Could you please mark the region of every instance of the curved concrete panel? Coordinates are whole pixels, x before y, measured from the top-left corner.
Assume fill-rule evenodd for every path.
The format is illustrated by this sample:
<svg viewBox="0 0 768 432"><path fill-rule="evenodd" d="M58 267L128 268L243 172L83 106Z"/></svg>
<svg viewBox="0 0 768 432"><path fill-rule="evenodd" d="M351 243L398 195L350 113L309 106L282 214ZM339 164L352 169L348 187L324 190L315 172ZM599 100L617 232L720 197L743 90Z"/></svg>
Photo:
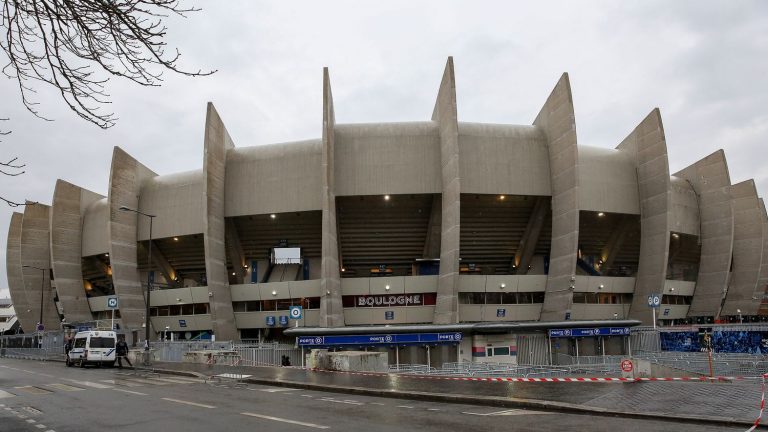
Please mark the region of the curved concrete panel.
<svg viewBox="0 0 768 432"><path fill-rule="evenodd" d="M157 175L128 154L119 147L115 147L113 153L108 194L109 216L109 244L110 264L112 268L112 280L115 292L119 299L119 309L121 314L122 328L128 331L138 331L143 338L142 326L145 320L145 295L146 283L141 282L137 260L137 233L139 224L149 224L145 217L132 212L120 211L121 205L137 210L139 202L138 198L142 184L147 180Z"/></svg>
<svg viewBox="0 0 768 432"><path fill-rule="evenodd" d="M527 125L507 125L459 122L460 173L462 193L524 195L550 196L551 192L548 149L545 136L541 129Z"/></svg>
<svg viewBox="0 0 768 432"><path fill-rule="evenodd" d="M733 246L734 225L732 203L730 192L730 178L724 152L719 150L673 175L688 180L698 195L698 203L700 219L700 231L701 251L698 278L688 316L695 317L699 316L712 317L718 316L722 299L728 284Z"/></svg>
<svg viewBox="0 0 768 432"><path fill-rule="evenodd" d="M55 187L50 221L51 239L51 261L59 300L68 322L80 322L89 321L93 319L84 289L82 274L82 222L84 210L93 203L105 197L59 179Z"/></svg>
<svg viewBox="0 0 768 432"><path fill-rule="evenodd" d="M339 253L336 210L335 179L335 115L328 68L323 69L323 119L322 142L322 189L321 193L322 205L322 215L321 282L321 301L319 323L320 327L339 327L345 324L341 293Z"/></svg>
<svg viewBox="0 0 768 432"><path fill-rule="evenodd" d="M34 332L37 319L31 311L25 290L22 273L21 254L21 235L23 219L23 213L14 212L12 215L7 238L6 266L9 292L17 317L24 332L29 333Z"/></svg>
<svg viewBox="0 0 768 432"><path fill-rule="evenodd" d="M768 291L768 216L763 198L759 198L759 203L762 211L763 219L763 239L762 260L760 274L756 288L755 294L752 299L760 304ZM758 309L761 307L758 303Z"/></svg>
<svg viewBox="0 0 768 432"><path fill-rule="evenodd" d="M579 164L579 197L578 201L580 210L628 214L640 214L637 180L634 158L619 150L586 146L581 145L578 149Z"/></svg>
<svg viewBox="0 0 768 432"><path fill-rule="evenodd" d="M51 265L50 236L50 206L39 204L28 204L25 208L22 224L20 250L24 288L31 313L35 318L35 323L40 322L40 317L42 313L42 323L46 329L60 329L59 315L54 300L55 292L51 289L50 272ZM32 266L45 270L41 271L35 268L24 268L24 266Z"/></svg>
<svg viewBox="0 0 768 432"><path fill-rule="evenodd" d="M436 305L434 312L434 324L458 323L458 280L460 244L460 196L461 192L460 171L460 160L458 126L455 76L454 71L453 58L449 56L444 72L431 120L437 124L440 138L440 159L442 186L442 208L440 264Z"/></svg>
<svg viewBox="0 0 768 432"><path fill-rule="evenodd" d="M437 126L434 122L410 122L404 123L355 124L336 125L334 129L335 173L335 192L337 196L366 195L440 193L440 174L438 162L440 157L440 144Z"/></svg>
<svg viewBox="0 0 768 432"><path fill-rule="evenodd" d="M153 235L154 239L203 233L203 202L201 198L203 182L203 170L194 170L149 178L142 186L139 196L139 210L145 213L156 215L153 226ZM148 225L139 225L138 241L145 241L149 239Z"/></svg>
<svg viewBox="0 0 768 432"><path fill-rule="evenodd" d="M109 224L109 203L107 198L105 197L90 204L84 211L82 225L82 250L81 252L83 257L108 253L110 248L108 222Z"/></svg>
<svg viewBox="0 0 768 432"><path fill-rule="evenodd" d="M322 142L318 139L297 142L263 145L255 147L234 148L227 151L225 206L225 217L261 214L308 211L321 209L321 182Z"/></svg>
<svg viewBox="0 0 768 432"><path fill-rule="evenodd" d="M755 185L754 180L748 180L731 186L731 194L733 202L734 219L733 267L730 285L720 314L726 316L737 316L741 310L741 315L757 315L762 294L757 294L762 262L763 244L763 232L764 220Z"/></svg>
<svg viewBox="0 0 768 432"><path fill-rule="evenodd" d="M641 228L641 243L637 277L630 313L630 319L638 319L648 325L652 324L647 304L647 295L661 292L665 283L669 252L670 222L670 212L672 204L671 184L666 143L663 126L659 110L655 108L616 148L627 152L635 158L638 181L638 191L640 202Z"/></svg>
<svg viewBox="0 0 768 432"><path fill-rule="evenodd" d="M670 231L677 233L681 233L696 236L700 236L700 227L699 204L697 194L690 183L685 179L673 176L670 179L671 204L670 211Z"/></svg>
<svg viewBox="0 0 768 432"><path fill-rule="evenodd" d="M229 284L226 256L225 233L225 212L224 205L227 150L234 148L234 144L212 103L208 103L207 108L204 142L203 195L205 210L203 214L203 227L207 283L209 291L212 295L209 299L213 332L218 340L237 340L239 336L236 328Z"/></svg>
<svg viewBox="0 0 768 432"><path fill-rule="evenodd" d="M552 91L533 124L543 131L547 139L552 190L552 229L549 271L545 296L540 319L544 321L568 320L573 299L572 285L575 277L575 270L578 247L579 217L579 181L578 152L575 119L572 94L568 74L564 73Z"/></svg>

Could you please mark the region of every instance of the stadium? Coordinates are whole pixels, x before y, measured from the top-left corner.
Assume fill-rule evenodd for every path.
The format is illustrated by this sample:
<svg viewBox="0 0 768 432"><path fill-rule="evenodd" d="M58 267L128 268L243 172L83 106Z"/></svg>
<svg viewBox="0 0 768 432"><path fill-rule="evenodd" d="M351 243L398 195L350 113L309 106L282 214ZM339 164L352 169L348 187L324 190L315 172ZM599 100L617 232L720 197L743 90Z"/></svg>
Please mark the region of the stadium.
<svg viewBox="0 0 768 432"><path fill-rule="evenodd" d="M439 85L433 114L409 123L336 124L329 72L324 69L322 127L318 139L238 148L212 104L207 104L202 169L160 176L119 147L114 147L107 197L58 179L50 205L34 204L13 215L8 233L7 264L9 291L24 332L114 319L134 344L143 337L149 286L152 335L181 339L288 341L310 337L301 346L350 345L389 349L414 363L426 355L435 360L544 356L555 351L598 354L631 352L623 328L640 325L713 324L760 321L768 274L768 216L752 180L732 185L724 152L714 152L679 172L671 173L660 110L654 109L613 149L578 144L572 94L567 73L558 80L533 122L525 125L469 123L458 120L453 61L450 57ZM553 344L541 332L554 329L595 329L595 335ZM301 306L301 319L289 319L290 307ZM378 342L379 334L396 335ZM116 296L117 309L107 302Z"/></svg>

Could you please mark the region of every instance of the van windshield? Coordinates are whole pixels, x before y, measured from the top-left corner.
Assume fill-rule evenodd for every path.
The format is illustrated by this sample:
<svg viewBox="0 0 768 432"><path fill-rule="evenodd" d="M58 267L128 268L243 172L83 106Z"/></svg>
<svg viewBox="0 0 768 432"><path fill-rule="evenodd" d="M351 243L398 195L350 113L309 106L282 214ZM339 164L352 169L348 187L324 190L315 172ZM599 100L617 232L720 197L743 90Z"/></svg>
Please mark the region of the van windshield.
<svg viewBox="0 0 768 432"><path fill-rule="evenodd" d="M90 348L115 348L115 342L113 338L97 337L92 337L90 341Z"/></svg>

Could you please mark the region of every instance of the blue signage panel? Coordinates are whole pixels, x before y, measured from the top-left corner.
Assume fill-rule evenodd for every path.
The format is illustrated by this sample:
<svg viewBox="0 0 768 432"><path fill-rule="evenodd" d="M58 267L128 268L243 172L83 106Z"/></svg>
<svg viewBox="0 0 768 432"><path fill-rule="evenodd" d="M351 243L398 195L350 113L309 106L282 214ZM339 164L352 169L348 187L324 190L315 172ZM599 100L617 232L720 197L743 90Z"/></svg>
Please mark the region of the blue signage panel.
<svg viewBox="0 0 768 432"><path fill-rule="evenodd" d="M385 320L394 320L394 311L385 311Z"/></svg>
<svg viewBox="0 0 768 432"><path fill-rule="evenodd" d="M273 316L267 316L266 319L266 325L269 326L274 326L275 324L275 317Z"/></svg>
<svg viewBox="0 0 768 432"><path fill-rule="evenodd" d="M506 311L506 309L500 308L498 309L497 310L497 315L495 315L499 318L501 318L505 317Z"/></svg>
<svg viewBox="0 0 768 432"><path fill-rule="evenodd" d="M629 327L621 327L617 328L611 327L602 327L598 328L584 328L562 329L549 329L549 337L552 338L586 337L599 336L627 336L631 333Z"/></svg>
<svg viewBox="0 0 768 432"><path fill-rule="evenodd" d="M288 316L283 315L279 317L279 321L280 325L285 326L289 325L288 324Z"/></svg>
<svg viewBox="0 0 768 432"><path fill-rule="evenodd" d="M298 337L298 344L302 346L325 346L348 345L379 345L402 344L424 344L428 343L432 344L455 343L462 342L463 334L459 332L454 333L428 333L394 334L356 335L330 336L304 336Z"/></svg>
<svg viewBox="0 0 768 432"><path fill-rule="evenodd" d="M186 320L184 319L180 319L179 321L178 319L179 325L182 328L186 328L187 326Z"/></svg>
<svg viewBox="0 0 768 432"><path fill-rule="evenodd" d="M289 309L289 314L291 319L298 320L302 319L303 311L302 306L290 306Z"/></svg>

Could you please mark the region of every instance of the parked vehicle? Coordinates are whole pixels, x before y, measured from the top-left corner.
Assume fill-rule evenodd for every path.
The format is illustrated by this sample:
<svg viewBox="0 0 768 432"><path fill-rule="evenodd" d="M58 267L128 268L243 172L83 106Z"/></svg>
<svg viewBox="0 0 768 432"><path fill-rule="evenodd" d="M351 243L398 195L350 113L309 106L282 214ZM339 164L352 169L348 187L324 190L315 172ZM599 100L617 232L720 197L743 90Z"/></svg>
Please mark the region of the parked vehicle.
<svg viewBox="0 0 768 432"><path fill-rule="evenodd" d="M114 366L116 359L115 344L116 346L116 333L112 331L85 331L76 333L71 350L67 353L66 364L71 367L76 364L82 368L89 364L100 366Z"/></svg>

